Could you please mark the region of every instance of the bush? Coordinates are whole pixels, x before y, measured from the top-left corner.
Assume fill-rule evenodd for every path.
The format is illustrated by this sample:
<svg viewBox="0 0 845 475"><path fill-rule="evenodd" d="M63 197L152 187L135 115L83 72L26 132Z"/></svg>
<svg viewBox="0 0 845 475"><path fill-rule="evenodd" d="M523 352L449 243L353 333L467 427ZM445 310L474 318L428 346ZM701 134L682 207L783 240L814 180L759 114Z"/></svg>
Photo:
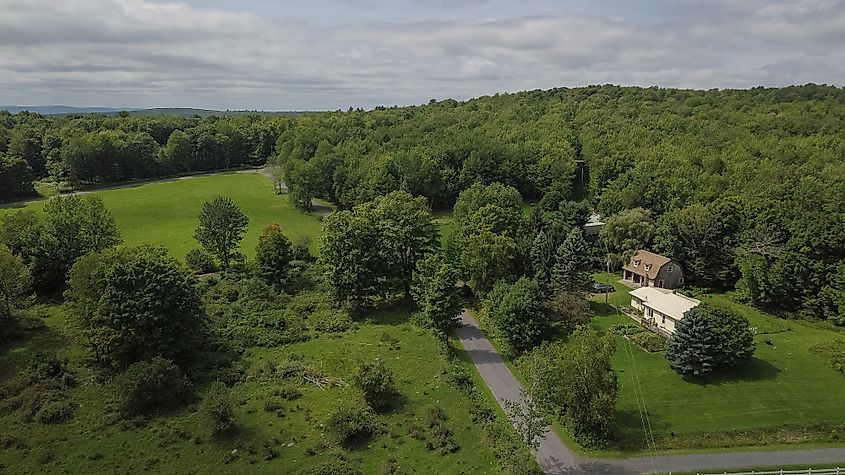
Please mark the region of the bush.
<svg viewBox="0 0 845 475"><path fill-rule="evenodd" d="M73 417L79 405L71 401L61 400L59 401L49 401L42 406L35 415L35 420L44 424L54 424L66 421Z"/></svg>
<svg viewBox="0 0 845 475"><path fill-rule="evenodd" d="M626 336L635 334L643 332L643 328L639 325L635 323L625 323L621 324L616 324L609 327L608 330L611 333L622 336Z"/></svg>
<svg viewBox="0 0 845 475"><path fill-rule="evenodd" d="M368 363L361 361L358 366L358 371L354 378L355 383L362 391L365 399L370 406L377 410L381 410L387 408L396 403L400 395L397 390L394 379L390 371L382 361L374 363Z"/></svg>
<svg viewBox="0 0 845 475"><path fill-rule="evenodd" d="M667 341L663 337L649 331L640 331L642 332L628 336L629 341L648 352L656 352L665 350Z"/></svg>
<svg viewBox="0 0 845 475"><path fill-rule="evenodd" d="M335 460L324 462L314 467L300 472L304 475L363 475L363 472L353 467L347 462L343 460Z"/></svg>
<svg viewBox="0 0 845 475"><path fill-rule="evenodd" d="M448 381L456 388L465 393L469 393L472 389L474 383L471 375L459 362L454 362L450 364L447 375Z"/></svg>
<svg viewBox="0 0 845 475"><path fill-rule="evenodd" d="M209 388L201 404L200 411L211 431L213 435L221 434L231 429L234 424L234 409L231 397L230 391L222 382L214 381Z"/></svg>
<svg viewBox="0 0 845 475"><path fill-rule="evenodd" d="M157 410L172 408L185 402L191 395L191 385L179 367L170 360L160 357L156 357L151 360L136 363L132 365L124 372L115 378L115 386L118 399L120 412L125 416L131 417L150 413Z"/></svg>
<svg viewBox="0 0 845 475"><path fill-rule="evenodd" d="M369 408L362 406L346 406L338 409L332 414L327 422L327 429L332 436L343 446L348 448L356 446L364 443L372 437L379 429L379 425L375 415Z"/></svg>
<svg viewBox="0 0 845 475"><path fill-rule="evenodd" d="M185 259L186 266L191 270L197 274L205 274L217 272L218 268L213 256L203 249L192 249L186 254Z"/></svg>
<svg viewBox="0 0 845 475"><path fill-rule="evenodd" d="M428 426L426 448L429 450L434 451L441 455L446 455L454 452L458 450L459 446L454 439L453 432L444 424L448 420L448 416L442 408L436 407L430 409L428 413Z"/></svg>
<svg viewBox="0 0 845 475"><path fill-rule="evenodd" d="M326 333L340 333L349 329L352 324L352 320L347 312L337 309L323 309L313 313L309 319L311 326L314 331Z"/></svg>
<svg viewBox="0 0 845 475"><path fill-rule="evenodd" d="M41 382L55 381L66 387L76 387L76 381L74 376L67 367L67 361L56 356L58 355L39 352L29 366L27 373L28 379L30 384Z"/></svg>

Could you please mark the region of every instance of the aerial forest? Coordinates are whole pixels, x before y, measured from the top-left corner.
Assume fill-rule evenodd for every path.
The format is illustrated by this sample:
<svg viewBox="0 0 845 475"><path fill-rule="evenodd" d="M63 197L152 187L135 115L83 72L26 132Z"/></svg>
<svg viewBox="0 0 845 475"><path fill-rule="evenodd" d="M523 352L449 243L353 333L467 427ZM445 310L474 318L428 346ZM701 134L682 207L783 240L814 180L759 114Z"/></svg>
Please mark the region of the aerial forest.
<svg viewBox="0 0 845 475"><path fill-rule="evenodd" d="M45 187L62 192L121 182L246 166L268 165L289 190L292 203L308 211L316 198L345 211L396 191L408 192L430 210L453 210L457 228L445 251L481 297L500 279L532 274L541 285L553 285L554 252L566 242L569 229L584 222L592 211L608 222L599 240L588 244L593 266L617 265L633 250L642 246L673 257L688 271L688 286L706 289L731 290L760 308L845 324L845 206L845 89L807 84L795 87L704 91L603 86L503 94L464 101L434 100L425 105L314 113L291 116L143 117L126 114L49 116L0 113L0 201L26 200ZM361 209L327 223L345 233L342 222L375 210ZM501 189L469 191L475 186L499 183ZM531 203L530 212L513 214L520 203ZM410 282L397 282L398 288L409 293Z"/></svg>

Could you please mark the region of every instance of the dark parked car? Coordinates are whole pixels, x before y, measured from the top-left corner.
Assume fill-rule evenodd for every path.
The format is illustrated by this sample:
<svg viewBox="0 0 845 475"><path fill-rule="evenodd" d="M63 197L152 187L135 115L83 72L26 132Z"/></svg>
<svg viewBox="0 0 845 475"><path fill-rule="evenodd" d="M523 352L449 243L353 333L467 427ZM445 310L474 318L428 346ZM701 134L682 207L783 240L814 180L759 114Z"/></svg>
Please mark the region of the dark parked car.
<svg viewBox="0 0 845 475"><path fill-rule="evenodd" d="M609 284L594 282L592 287L594 293L611 293L615 291L614 287Z"/></svg>

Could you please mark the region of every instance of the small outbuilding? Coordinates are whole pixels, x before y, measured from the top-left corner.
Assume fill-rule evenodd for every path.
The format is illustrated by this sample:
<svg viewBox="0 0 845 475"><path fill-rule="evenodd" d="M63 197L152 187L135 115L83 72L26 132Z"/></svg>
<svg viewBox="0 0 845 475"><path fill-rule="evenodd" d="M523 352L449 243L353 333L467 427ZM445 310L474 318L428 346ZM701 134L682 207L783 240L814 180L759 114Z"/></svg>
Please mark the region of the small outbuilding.
<svg viewBox="0 0 845 475"><path fill-rule="evenodd" d="M642 313L641 321L645 326L654 328L667 335L674 333L676 323L684 317L684 313L700 304L699 300L677 293L671 290L654 287L642 287L629 292L631 299L631 307Z"/></svg>
<svg viewBox="0 0 845 475"><path fill-rule="evenodd" d="M681 266L667 257L644 250L638 250L623 267L623 282L633 286L651 286L669 289L678 288L684 284L684 275Z"/></svg>
<svg viewBox="0 0 845 475"><path fill-rule="evenodd" d="M602 220L601 215L596 213L592 213L589 217L587 223L583 225L584 234L587 236L598 236L598 235L605 224Z"/></svg>

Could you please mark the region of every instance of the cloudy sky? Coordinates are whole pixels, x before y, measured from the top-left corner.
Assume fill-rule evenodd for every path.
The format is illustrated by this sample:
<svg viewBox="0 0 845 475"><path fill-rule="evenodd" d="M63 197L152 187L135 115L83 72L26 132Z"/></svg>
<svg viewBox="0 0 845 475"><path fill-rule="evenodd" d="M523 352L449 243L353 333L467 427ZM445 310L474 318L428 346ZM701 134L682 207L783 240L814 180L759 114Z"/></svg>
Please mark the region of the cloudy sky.
<svg viewBox="0 0 845 475"><path fill-rule="evenodd" d="M467 98L490 93L552 87L610 83L632 85L701 88L801 84L809 82L845 85L845 0L216 0L0 0L0 104L142 107L184 106L222 109L309 110L421 103L431 98Z"/></svg>

